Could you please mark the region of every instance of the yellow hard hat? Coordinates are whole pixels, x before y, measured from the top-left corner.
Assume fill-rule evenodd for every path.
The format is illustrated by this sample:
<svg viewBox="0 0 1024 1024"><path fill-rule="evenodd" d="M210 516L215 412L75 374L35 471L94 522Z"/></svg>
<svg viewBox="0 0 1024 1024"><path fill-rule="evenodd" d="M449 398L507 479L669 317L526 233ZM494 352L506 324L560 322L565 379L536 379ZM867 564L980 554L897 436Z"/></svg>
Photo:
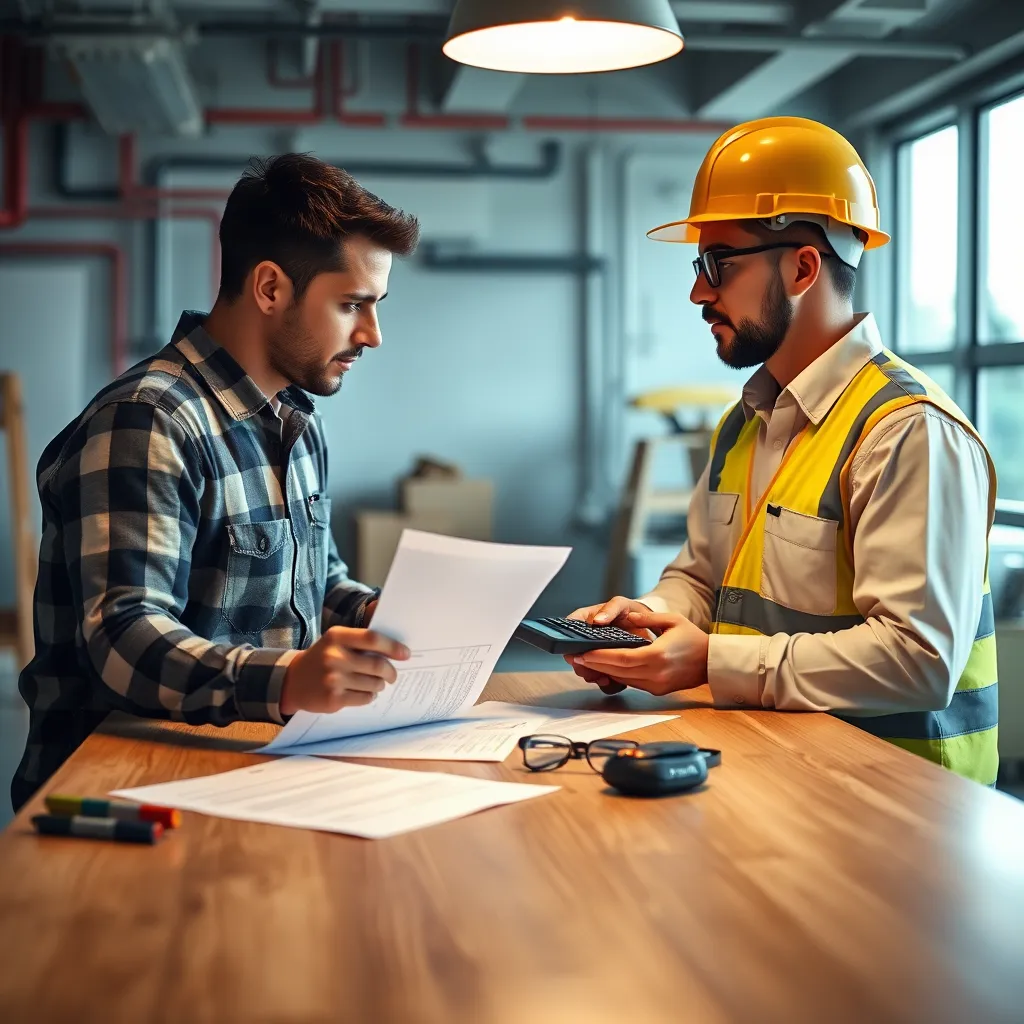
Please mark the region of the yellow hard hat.
<svg viewBox="0 0 1024 1024"><path fill-rule="evenodd" d="M722 134L709 151L696 175L688 218L651 229L648 238L672 242L699 242L701 222L760 219L777 230L796 220L810 219L824 227L831 243L839 225L860 229L862 242L854 242L853 233L840 229L859 250L881 247L891 239L879 226L879 210L874 182L857 152L843 136L824 124L800 117L772 117L746 122Z"/></svg>

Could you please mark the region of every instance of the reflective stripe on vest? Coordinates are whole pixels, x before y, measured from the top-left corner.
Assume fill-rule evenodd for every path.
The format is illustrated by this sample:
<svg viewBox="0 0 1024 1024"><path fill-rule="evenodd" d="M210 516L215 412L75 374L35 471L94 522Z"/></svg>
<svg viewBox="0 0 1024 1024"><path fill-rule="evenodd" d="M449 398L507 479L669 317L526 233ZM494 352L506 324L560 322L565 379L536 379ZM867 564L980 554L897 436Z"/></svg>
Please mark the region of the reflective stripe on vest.
<svg viewBox="0 0 1024 1024"><path fill-rule="evenodd" d="M819 424L808 424L792 441L773 480L756 502L749 485L759 427L758 417L747 418L740 403L728 411L713 434L708 487L713 491L738 494L743 529L716 597L712 631L719 634L762 635L836 632L865 623L853 600L854 570L848 511L848 474L861 442L881 418L914 402L934 403L977 438L977 434L962 412L932 381L885 350L860 370ZM994 783L998 764L996 747L998 702L993 608L986 572L980 618L968 661L947 709L874 715L845 713L836 717L983 783ZM990 524L995 498L995 473L990 458ZM814 543L802 543L804 530Z"/></svg>

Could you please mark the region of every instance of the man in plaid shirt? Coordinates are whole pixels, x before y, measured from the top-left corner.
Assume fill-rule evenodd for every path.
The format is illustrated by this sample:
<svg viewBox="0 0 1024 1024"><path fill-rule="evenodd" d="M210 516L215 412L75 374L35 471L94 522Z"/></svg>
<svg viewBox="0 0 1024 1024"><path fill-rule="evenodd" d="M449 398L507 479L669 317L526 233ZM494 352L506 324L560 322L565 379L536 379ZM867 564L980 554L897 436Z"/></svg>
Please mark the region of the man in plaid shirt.
<svg viewBox="0 0 1024 1024"><path fill-rule="evenodd" d="M385 296L393 255L409 255L419 239L417 220L383 203L345 173L308 156L289 154L253 166L238 182L227 203L220 229L223 278L212 313L183 313L170 344L111 383L47 446L36 472L44 520L35 600L35 657L20 675L19 690L31 710L27 747L12 784L13 807L19 808L114 708L151 718L223 725L239 720L281 722L299 710L326 712L370 702L397 675L392 661L409 657L406 648L367 629L377 593L350 579L330 533L326 440L309 394L330 396L363 352L382 344L376 307Z"/></svg>

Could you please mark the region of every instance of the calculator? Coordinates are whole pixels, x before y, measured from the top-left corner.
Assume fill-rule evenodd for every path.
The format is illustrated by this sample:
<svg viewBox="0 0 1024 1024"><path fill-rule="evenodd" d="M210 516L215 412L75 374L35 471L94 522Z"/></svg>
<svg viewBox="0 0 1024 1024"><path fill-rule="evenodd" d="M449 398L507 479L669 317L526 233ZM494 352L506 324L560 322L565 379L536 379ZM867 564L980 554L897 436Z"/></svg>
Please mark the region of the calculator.
<svg viewBox="0 0 1024 1024"><path fill-rule="evenodd" d="M647 646L651 641L614 626L590 624L582 621L556 617L548 617L537 619L524 619L514 633L515 637L550 653L563 655L581 653L592 650L621 648L636 648Z"/></svg>

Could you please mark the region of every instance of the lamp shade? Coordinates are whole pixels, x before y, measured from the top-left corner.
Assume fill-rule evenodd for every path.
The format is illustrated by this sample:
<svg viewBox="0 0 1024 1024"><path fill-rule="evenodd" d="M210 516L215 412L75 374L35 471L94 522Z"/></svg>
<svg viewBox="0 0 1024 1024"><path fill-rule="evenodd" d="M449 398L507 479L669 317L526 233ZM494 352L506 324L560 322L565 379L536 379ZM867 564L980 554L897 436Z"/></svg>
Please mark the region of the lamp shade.
<svg viewBox="0 0 1024 1024"><path fill-rule="evenodd" d="M683 48L683 39L668 0L458 0L452 15L443 53L459 63L494 70L525 73L570 74L609 71L651 64L675 55Z"/></svg>

